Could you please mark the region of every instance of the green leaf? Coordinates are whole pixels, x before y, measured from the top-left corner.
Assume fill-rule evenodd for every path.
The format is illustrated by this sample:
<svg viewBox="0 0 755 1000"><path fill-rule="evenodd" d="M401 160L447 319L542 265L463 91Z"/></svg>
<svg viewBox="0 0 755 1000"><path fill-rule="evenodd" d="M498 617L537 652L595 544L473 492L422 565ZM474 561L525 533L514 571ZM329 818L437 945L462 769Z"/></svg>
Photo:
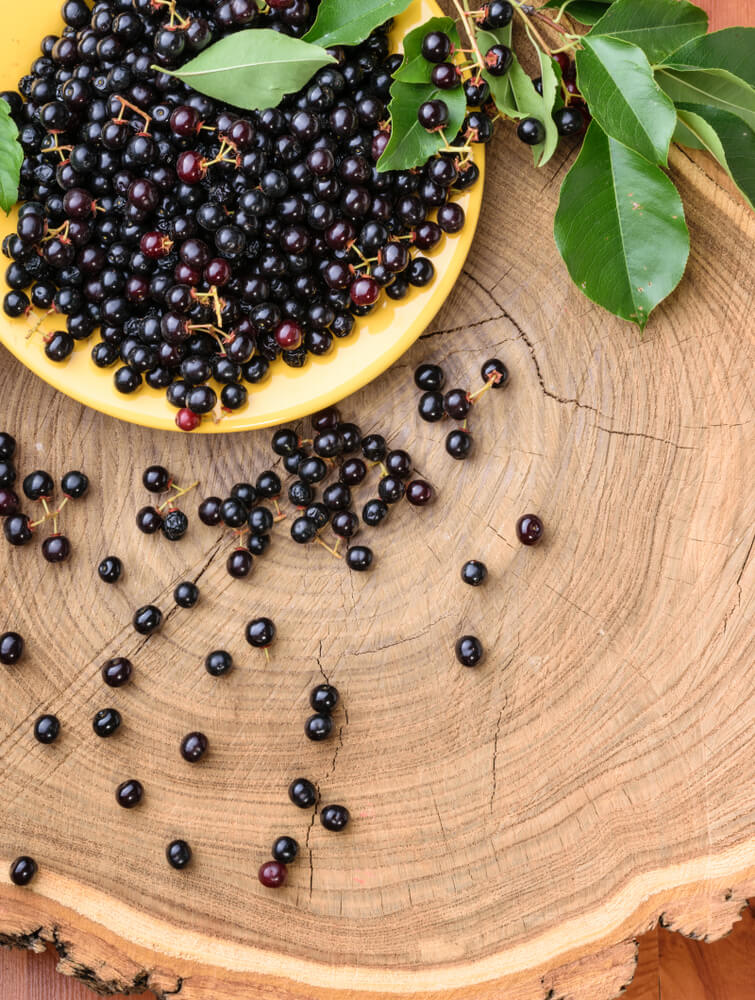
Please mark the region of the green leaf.
<svg viewBox="0 0 755 1000"><path fill-rule="evenodd" d="M570 17L579 22L588 25L593 25L602 17L611 6L612 0L567 0L566 8ZM558 8L562 6L561 0L549 0L543 6L547 8Z"/></svg>
<svg viewBox="0 0 755 1000"><path fill-rule="evenodd" d="M451 143L463 124L466 111L466 102L462 86L452 90L440 90L431 84L408 84L395 79L390 89L391 99L388 109L391 117L391 137L377 164L378 171L397 170L407 170L422 165L437 152L445 147L446 141L442 132L429 132L418 122L417 113L420 105L426 101L440 99L446 103L449 113L449 121L444 133Z"/></svg>
<svg viewBox="0 0 755 1000"><path fill-rule="evenodd" d="M684 0L617 0L590 31L590 38L609 35L637 45L643 50L651 63L659 63L681 46L706 32L708 21L706 13L698 7Z"/></svg>
<svg viewBox="0 0 755 1000"><path fill-rule="evenodd" d="M669 145L676 123L676 115L672 102L655 82L650 65L643 51L635 45L618 39L588 35L582 39L583 48L577 52L576 59L579 89L587 102L593 117L608 135L636 151L652 162L667 163Z"/></svg>
<svg viewBox="0 0 755 1000"><path fill-rule="evenodd" d="M324 47L339 45L354 45L366 39L375 28L405 10L412 0L322 0L314 24L303 37L304 41L318 44Z"/></svg>
<svg viewBox="0 0 755 1000"><path fill-rule="evenodd" d="M680 68L722 69L745 81L751 86L755 87L755 27L731 27L702 36L688 43L673 53L666 61Z"/></svg>
<svg viewBox="0 0 755 1000"><path fill-rule="evenodd" d="M247 29L226 37L213 44L180 69L168 74L178 78L199 92L237 107L248 109L260 109L277 106L284 95L299 90L320 67L337 61L322 48L269 29Z"/></svg>
<svg viewBox="0 0 755 1000"><path fill-rule="evenodd" d="M751 207L755 207L755 132L739 117L721 109L701 105L679 104L677 110L680 119L703 148L707 149L727 171L747 200Z"/></svg>
<svg viewBox="0 0 755 1000"><path fill-rule="evenodd" d="M510 116L519 118L534 117L541 121L545 127L546 135L544 142L532 147L535 165L542 166L551 158L558 144L559 137L552 115L557 93L559 88L560 70L554 60L546 54L539 51L543 94L538 94L533 85L532 80L524 70L516 57L512 63L509 74L512 91L517 110L516 114Z"/></svg>
<svg viewBox="0 0 755 1000"><path fill-rule="evenodd" d="M23 151L18 141L18 129L10 114L10 107L4 99L0 98L0 207L8 214L17 201L21 167L24 157Z"/></svg>
<svg viewBox="0 0 755 1000"><path fill-rule="evenodd" d="M743 80L722 69L678 69L674 67L661 66L656 70L655 78L666 93L676 103L690 103L714 106L730 112L744 119L750 127L755 129L755 89Z"/></svg>
<svg viewBox="0 0 755 1000"><path fill-rule="evenodd" d="M684 272L689 251L689 236L679 195L673 184L660 168L624 145L606 135L594 120L588 129L580 154L563 183L554 228L556 242L573 280L588 298L615 314L644 328L651 312L677 285Z"/></svg>
<svg viewBox="0 0 755 1000"><path fill-rule="evenodd" d="M396 73L394 79L407 83L430 83L431 72L435 64L431 63L423 57L421 50L422 43L425 35L433 31L439 31L448 35L456 48L460 45L459 35L454 21L448 17L433 17L407 34L403 39L404 59L402 65Z"/></svg>
<svg viewBox="0 0 755 1000"><path fill-rule="evenodd" d="M483 69L482 76L489 86L492 98L498 110L505 115L513 117L516 112L511 91L511 85L508 73L502 76L495 76ZM512 35L512 26L511 22L503 28L491 31L476 29L476 42L483 56L493 45L502 44L511 49Z"/></svg>

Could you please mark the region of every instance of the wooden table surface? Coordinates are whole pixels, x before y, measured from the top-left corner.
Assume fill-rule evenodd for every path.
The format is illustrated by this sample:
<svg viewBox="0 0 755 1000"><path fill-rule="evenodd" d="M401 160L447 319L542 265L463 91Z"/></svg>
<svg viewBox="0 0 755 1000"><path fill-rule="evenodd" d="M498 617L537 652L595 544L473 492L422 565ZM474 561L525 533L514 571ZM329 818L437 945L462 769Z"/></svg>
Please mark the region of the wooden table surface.
<svg viewBox="0 0 755 1000"><path fill-rule="evenodd" d="M755 919L751 910L747 910L726 939L707 945L657 927L640 939L639 961L635 980L625 995L628 1000L720 1000L755 1000ZM84 985L55 973L56 957L51 949L41 956L27 951L0 949L0 1000L84 1000L92 995ZM753 0L699 0L710 13L712 30L733 24L753 23ZM152 998L153 994L147 993L140 996Z"/></svg>

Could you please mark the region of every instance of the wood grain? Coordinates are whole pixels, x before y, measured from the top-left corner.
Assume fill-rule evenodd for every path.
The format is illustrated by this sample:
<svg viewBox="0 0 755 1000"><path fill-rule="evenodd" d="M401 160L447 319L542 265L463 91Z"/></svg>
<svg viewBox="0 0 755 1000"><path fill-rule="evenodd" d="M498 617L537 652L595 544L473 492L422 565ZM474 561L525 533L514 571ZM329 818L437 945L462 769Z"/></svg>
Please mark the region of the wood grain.
<svg viewBox="0 0 755 1000"><path fill-rule="evenodd" d="M2 550L7 620L29 639L27 663L1 678L4 708L0 726L0 858L28 850L42 862L33 892L0 885L0 935L36 950L54 940L62 968L110 992L152 987L158 996L318 998L338 986L352 995L542 998L547 995L606 1000L631 979L635 965L634 938L664 914L670 927L711 939L726 934L755 883L752 626L752 391L750 373L753 221L722 175L704 157L675 153L672 167L685 199L694 242L688 278L640 340L631 329L610 320L569 287L548 232L567 152L544 177L532 173L525 154L504 137L506 158L494 156L484 219L464 276L426 338L395 368L343 408L408 450L441 492L433 510L402 510L377 543L374 573L352 578L324 552L296 550L282 537L249 582L231 582L222 568L227 545L197 524L178 545L138 535L133 525L140 470L161 460L182 480L200 470L203 492L220 491L265 467L264 434L215 442L128 429L57 396L4 355L0 384L2 422L18 430L24 467L85 467L96 483L91 497L65 515L77 551L71 564L43 573L38 552ZM443 452L443 430L416 422L410 371L422 357L442 361L453 383L468 384L484 356L502 354L514 375L503 399L485 399L474 416L476 457L459 468ZM356 817L351 832L337 839L287 806L284 786L298 772L313 776L327 799L347 802ZM306 691L322 672L340 686L348 711L333 744L303 746ZM153 599L165 607L175 580L202 573L203 602L192 612L172 613L162 632L144 644L127 624L134 606ZM267 894L254 879L274 834L288 829L307 846L285 893ZM243 622L267 610L281 630L269 668L243 645ZM479 631L489 652L482 670L460 674L450 651L461 628ZM113 693L99 684L97 667L109 653L134 654L135 685ZM538 551L516 547L512 522L528 508L543 514L549 537ZM209 732L214 750L198 770L179 762L176 742L195 726ZM126 724L113 742L95 745L89 718L105 702L122 708ZM197 865L177 876L160 860L165 841L185 834L196 849ZM44 708L60 714L65 734L54 748L31 743L30 722ZM493 575L482 592L461 593L457 567L472 554L486 560ZM133 773L148 789L143 808L118 816L113 785ZM204 652L221 645L235 653L240 667L221 683L200 668ZM117 588L103 588L92 569L107 549L123 555L128 572Z"/></svg>

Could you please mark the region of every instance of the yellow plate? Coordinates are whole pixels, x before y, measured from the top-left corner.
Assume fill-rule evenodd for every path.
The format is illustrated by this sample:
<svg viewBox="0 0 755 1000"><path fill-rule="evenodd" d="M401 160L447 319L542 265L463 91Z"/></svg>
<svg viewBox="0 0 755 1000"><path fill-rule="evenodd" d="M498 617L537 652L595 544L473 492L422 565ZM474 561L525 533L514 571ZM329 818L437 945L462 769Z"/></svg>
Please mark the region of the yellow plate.
<svg viewBox="0 0 755 1000"><path fill-rule="evenodd" d="M482 175L476 184L456 198L466 212L466 223L461 233L445 237L430 254L437 272L432 284L422 289L412 289L406 298L395 303L384 295L371 315L358 319L353 333L346 339L334 339L334 346L327 356L312 357L298 370L280 360L271 365L270 373L261 384L249 385L248 405L215 423L206 416L198 430L209 433L240 431L292 421L345 398L381 374L415 342L444 302L461 270L472 241L479 214L484 180L484 157L480 145L475 147L475 159ZM77 343L69 360L59 365L44 356L42 333L62 327L59 318L48 318L28 340L27 334L37 322L33 314L25 319L12 320L0 313L0 340L23 364L60 391L82 403L114 417L157 429L175 430L175 409L167 403L164 390L153 390L145 385L128 397L114 390L113 369L101 370L92 363L90 351L98 336ZM39 53L39 44L44 34L61 32L60 0L35 0L32 13L24 4L6 0L3 5L3 36L0 40L0 89L13 88ZM434 0L417 0L398 18L392 35L396 48L407 31L442 13ZM16 212L0 224L0 239L16 228Z"/></svg>

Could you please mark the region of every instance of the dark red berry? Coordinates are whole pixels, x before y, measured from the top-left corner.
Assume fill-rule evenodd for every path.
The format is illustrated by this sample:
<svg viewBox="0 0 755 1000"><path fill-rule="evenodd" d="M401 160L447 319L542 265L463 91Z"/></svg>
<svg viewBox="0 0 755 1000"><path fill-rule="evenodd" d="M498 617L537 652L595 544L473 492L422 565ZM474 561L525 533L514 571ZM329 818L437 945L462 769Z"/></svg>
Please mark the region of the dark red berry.
<svg viewBox="0 0 755 1000"><path fill-rule="evenodd" d="M543 535L544 529L542 521L537 515L531 514L526 514L519 518L516 524L516 533L519 540L522 544L529 546L537 544L541 539Z"/></svg>
<svg viewBox="0 0 755 1000"><path fill-rule="evenodd" d="M265 863L260 867L258 875L260 881L265 887L272 888L278 888L284 885L287 875L287 866L281 862L272 860Z"/></svg>

